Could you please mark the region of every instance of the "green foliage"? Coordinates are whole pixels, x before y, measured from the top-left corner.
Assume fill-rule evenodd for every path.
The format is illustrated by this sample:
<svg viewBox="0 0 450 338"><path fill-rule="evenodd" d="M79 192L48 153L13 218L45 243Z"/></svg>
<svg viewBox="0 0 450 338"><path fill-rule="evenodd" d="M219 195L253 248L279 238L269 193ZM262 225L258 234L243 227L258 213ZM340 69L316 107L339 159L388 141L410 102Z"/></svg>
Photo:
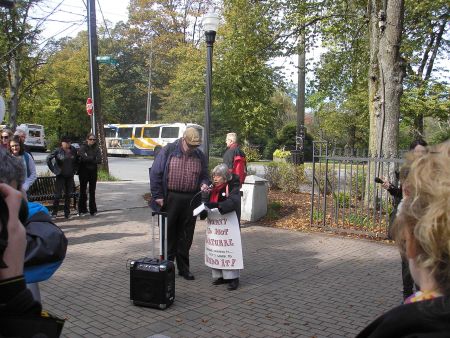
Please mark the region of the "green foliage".
<svg viewBox="0 0 450 338"><path fill-rule="evenodd" d="M280 189L285 192L299 193L300 189L300 185L307 182L304 172L304 165L296 165L289 163L270 163L265 166L265 177L268 181L270 188L275 189Z"/></svg>
<svg viewBox="0 0 450 338"><path fill-rule="evenodd" d="M104 169L99 169L98 172L98 181L102 182L113 181L118 181L120 180L116 177L109 174L109 172Z"/></svg>
<svg viewBox="0 0 450 338"><path fill-rule="evenodd" d="M334 200L338 208L348 208L350 205L351 200L350 199L350 194L348 193L341 192L337 193L333 193Z"/></svg>
<svg viewBox="0 0 450 338"><path fill-rule="evenodd" d="M371 218L367 216L351 213L345 216L346 220L353 225L360 226L371 229L376 228L377 224L373 222Z"/></svg>
<svg viewBox="0 0 450 338"><path fill-rule="evenodd" d="M276 149L273 154L273 157L276 158L282 159L286 159L290 158L291 154L292 153L288 150L280 149Z"/></svg>
<svg viewBox="0 0 450 338"><path fill-rule="evenodd" d="M245 145L241 147L241 148L245 154L247 163L260 161L259 160L261 159L261 155L258 150L257 148Z"/></svg>
<svg viewBox="0 0 450 338"><path fill-rule="evenodd" d="M278 202L274 201L276 202L270 202L268 205L267 211L266 218L270 220L275 220L279 218L280 216L280 211L282 207L282 204Z"/></svg>
<svg viewBox="0 0 450 338"><path fill-rule="evenodd" d="M222 163L224 163L223 162L222 158L216 157L211 157L210 155L209 159L208 168L208 173L211 173L214 168L218 165Z"/></svg>

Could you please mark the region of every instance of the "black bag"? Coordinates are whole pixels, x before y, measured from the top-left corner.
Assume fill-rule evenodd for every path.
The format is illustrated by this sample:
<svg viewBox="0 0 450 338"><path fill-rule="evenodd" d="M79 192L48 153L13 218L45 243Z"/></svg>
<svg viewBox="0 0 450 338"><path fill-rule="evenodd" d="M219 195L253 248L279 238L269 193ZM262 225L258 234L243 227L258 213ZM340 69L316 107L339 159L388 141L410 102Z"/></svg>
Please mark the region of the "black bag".
<svg viewBox="0 0 450 338"><path fill-rule="evenodd" d="M0 336L5 337L19 337L26 338L30 337L51 338L59 338L64 325L65 319L56 317L44 311L40 315L25 314L19 315L6 315L0 316Z"/></svg>
<svg viewBox="0 0 450 338"><path fill-rule="evenodd" d="M58 262L64 259L66 254L68 241L63 232L57 225L52 222L50 216L43 212L38 212L30 218L25 226L26 231L27 243L25 258L25 267L33 266Z"/></svg>

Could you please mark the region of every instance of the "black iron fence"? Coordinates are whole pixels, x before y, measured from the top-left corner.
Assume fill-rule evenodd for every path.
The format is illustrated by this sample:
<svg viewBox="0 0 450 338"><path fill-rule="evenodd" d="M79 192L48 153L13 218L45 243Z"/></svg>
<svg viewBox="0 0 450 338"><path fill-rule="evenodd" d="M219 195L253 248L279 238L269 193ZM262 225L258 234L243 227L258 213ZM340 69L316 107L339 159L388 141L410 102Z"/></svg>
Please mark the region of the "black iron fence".
<svg viewBox="0 0 450 338"><path fill-rule="evenodd" d="M360 234L384 238L388 237L389 221L394 211L394 199L386 190L382 189L381 184L375 183L375 177L387 178L398 188L398 170L403 160L392 158L388 159L352 156L337 156L335 152L329 153L330 149L327 142L313 142L313 149L311 208L310 219L311 225L320 226L333 231L345 233Z"/></svg>

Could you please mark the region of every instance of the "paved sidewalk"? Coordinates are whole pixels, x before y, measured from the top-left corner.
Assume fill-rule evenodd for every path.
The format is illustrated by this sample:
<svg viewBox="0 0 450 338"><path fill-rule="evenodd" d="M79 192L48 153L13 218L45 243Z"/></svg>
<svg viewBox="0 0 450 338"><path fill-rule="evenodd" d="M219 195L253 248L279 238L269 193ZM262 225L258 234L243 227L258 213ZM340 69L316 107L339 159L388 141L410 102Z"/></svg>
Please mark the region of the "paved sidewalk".
<svg viewBox="0 0 450 338"><path fill-rule="evenodd" d="M223 286L211 286L210 269L203 264L205 222L198 222L191 254L191 269L196 278L194 282L176 276L176 299L172 307L164 311L133 306L129 299L129 272L126 266L127 260L150 255L149 213L141 196L148 191L148 184L129 182L111 183L99 183L98 192L99 214L95 217L74 218L59 223L69 240L68 256L59 271L48 281L40 284L44 308L68 318L63 331L64 337L239 337L352 337L377 316L401 302L400 258L395 246L322 234L307 234L293 231L254 226L248 226L242 229L245 268L241 275L241 284L238 290L230 292Z"/></svg>

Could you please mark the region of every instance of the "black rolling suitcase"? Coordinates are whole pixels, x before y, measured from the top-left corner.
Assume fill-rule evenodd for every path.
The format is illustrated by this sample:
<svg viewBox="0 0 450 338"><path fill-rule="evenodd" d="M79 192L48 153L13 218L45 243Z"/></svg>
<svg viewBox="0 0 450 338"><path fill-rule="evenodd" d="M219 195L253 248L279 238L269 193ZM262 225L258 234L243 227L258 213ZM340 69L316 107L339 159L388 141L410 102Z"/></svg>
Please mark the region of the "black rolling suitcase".
<svg viewBox="0 0 450 338"><path fill-rule="evenodd" d="M153 257L155 257L154 253L155 241L155 219L157 219L160 235L160 254L159 258L141 258L130 262L130 298L135 306L151 307L161 309L166 309L174 302L175 296L175 267L172 261L167 260L167 236L166 213L160 212L152 212L152 247Z"/></svg>

